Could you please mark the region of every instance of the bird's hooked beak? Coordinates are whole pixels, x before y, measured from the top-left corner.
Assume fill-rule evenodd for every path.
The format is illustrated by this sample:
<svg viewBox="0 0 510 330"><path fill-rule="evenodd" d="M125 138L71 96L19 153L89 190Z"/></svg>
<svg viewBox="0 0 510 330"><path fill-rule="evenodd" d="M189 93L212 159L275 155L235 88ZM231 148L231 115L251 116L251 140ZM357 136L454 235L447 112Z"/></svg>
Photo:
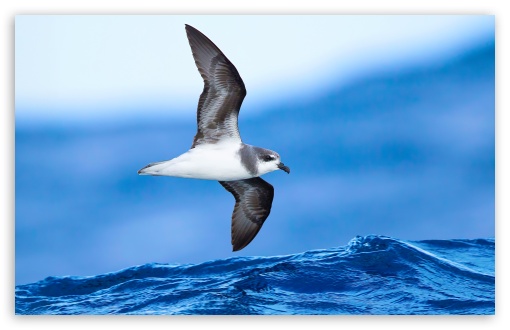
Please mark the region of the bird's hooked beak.
<svg viewBox="0 0 510 330"><path fill-rule="evenodd" d="M290 174L290 169L289 167L284 165L285 164L281 162L277 165L278 167L278 168L284 171L289 174Z"/></svg>

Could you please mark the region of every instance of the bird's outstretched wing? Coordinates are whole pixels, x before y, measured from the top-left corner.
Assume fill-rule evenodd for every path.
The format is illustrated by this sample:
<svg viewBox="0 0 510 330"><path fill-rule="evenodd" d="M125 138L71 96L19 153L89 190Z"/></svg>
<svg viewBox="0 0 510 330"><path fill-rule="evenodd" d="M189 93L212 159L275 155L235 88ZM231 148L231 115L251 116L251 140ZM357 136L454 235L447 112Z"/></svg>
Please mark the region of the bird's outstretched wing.
<svg viewBox="0 0 510 330"><path fill-rule="evenodd" d="M248 245L254 238L257 234L270 213L271 208L274 195L274 189L272 185L259 177L234 181L219 181L222 186L234 196L235 200L235 205L232 217L232 223L231 232L233 251L239 251Z"/></svg>
<svg viewBox="0 0 510 330"><path fill-rule="evenodd" d="M185 28L196 66L204 81L204 89L199 99L197 111L197 132L193 141L192 148L203 143L215 143L221 140L228 139L241 140L238 128L238 115L241 105L246 94L246 90L243 82L236 68L213 42L198 30L187 24Z"/></svg>

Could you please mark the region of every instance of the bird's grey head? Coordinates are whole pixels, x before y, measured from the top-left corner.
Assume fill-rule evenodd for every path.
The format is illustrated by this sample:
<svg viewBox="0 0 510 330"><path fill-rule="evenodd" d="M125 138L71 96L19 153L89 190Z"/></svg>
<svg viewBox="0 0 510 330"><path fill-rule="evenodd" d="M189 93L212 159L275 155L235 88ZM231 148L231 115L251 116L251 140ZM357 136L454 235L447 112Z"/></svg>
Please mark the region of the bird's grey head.
<svg viewBox="0 0 510 330"><path fill-rule="evenodd" d="M290 173L290 167L286 166L281 162L280 155L272 150L258 148L256 153L257 157L257 167L259 175L261 175L269 172L274 171L279 169L285 171L286 173Z"/></svg>

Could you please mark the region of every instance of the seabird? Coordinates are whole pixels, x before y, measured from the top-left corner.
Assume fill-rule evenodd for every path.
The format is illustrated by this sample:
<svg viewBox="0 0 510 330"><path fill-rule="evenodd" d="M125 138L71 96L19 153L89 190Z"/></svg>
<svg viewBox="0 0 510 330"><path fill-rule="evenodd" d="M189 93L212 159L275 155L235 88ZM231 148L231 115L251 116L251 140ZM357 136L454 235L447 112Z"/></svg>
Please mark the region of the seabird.
<svg viewBox="0 0 510 330"><path fill-rule="evenodd" d="M192 26L186 24L185 28L195 62L204 82L204 88L199 99L197 111L197 131L190 150L173 159L149 164L137 172L142 175L167 176L213 180L217 181L235 197L235 204L232 216L231 241L234 251L239 251L248 245L255 237L270 213L274 194L274 187L259 176L280 169L290 174L290 169L281 162L279 154L274 151L242 143L238 127L238 115L247 90L236 68L215 44L203 34Z"/></svg>

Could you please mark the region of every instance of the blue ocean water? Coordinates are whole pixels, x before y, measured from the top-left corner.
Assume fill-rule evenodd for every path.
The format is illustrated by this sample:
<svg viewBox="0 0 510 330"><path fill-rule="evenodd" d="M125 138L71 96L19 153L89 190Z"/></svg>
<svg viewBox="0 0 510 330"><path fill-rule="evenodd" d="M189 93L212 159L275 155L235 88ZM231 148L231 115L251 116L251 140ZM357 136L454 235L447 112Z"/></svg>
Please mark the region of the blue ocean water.
<svg viewBox="0 0 510 330"><path fill-rule="evenodd" d="M357 236L344 246L283 256L261 257L238 257L216 260L198 264L173 265L169 264L146 264L111 273L89 277L50 277L35 283L16 286L15 297L16 314L168 314L173 315L220 314L227 315L252 314L495 314L495 272L494 265L495 239L471 239L406 241L384 236Z"/></svg>

